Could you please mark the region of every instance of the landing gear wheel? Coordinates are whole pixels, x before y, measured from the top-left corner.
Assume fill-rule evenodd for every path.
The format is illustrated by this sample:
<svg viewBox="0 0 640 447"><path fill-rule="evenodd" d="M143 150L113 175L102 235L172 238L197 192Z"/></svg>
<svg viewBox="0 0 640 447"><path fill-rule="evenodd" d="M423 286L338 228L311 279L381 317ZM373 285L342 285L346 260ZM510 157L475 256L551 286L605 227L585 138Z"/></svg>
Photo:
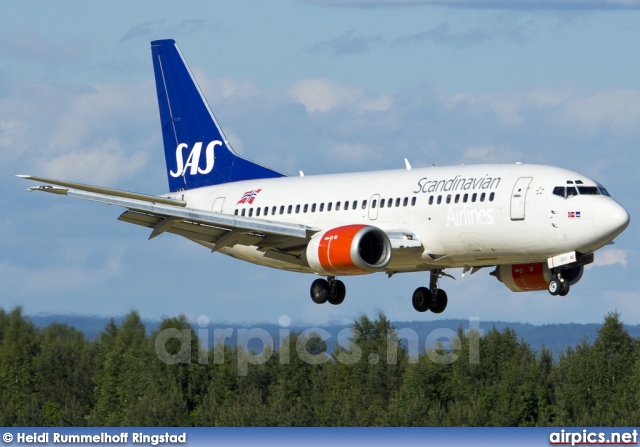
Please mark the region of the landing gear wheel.
<svg viewBox="0 0 640 447"><path fill-rule="evenodd" d="M561 289L561 284L562 284L558 278L554 278L552 279L551 279L548 285L548 290L551 295L556 296L560 293Z"/></svg>
<svg viewBox="0 0 640 447"><path fill-rule="evenodd" d="M330 291L329 283L324 279L320 278L313 281L311 286L310 293L311 297L314 302L318 304L322 304L326 302L329 298L329 289Z"/></svg>
<svg viewBox="0 0 640 447"><path fill-rule="evenodd" d="M328 302L333 305L337 305L341 304L344 300L346 295L346 288L343 282L339 280L334 280L330 286L330 291L328 297Z"/></svg>
<svg viewBox="0 0 640 447"><path fill-rule="evenodd" d="M419 312L424 312L430 309L431 300L431 293L428 288L424 287L418 287L415 291L412 297L412 303L415 310Z"/></svg>
<svg viewBox="0 0 640 447"><path fill-rule="evenodd" d="M561 285L560 290L558 294L561 296L565 296L569 293L570 287L570 283L565 280L560 283Z"/></svg>
<svg viewBox="0 0 640 447"><path fill-rule="evenodd" d="M448 299L447 295L445 291L441 289L437 289L436 293L431 299L430 309L433 313L437 314L441 313L445 310L448 303Z"/></svg>

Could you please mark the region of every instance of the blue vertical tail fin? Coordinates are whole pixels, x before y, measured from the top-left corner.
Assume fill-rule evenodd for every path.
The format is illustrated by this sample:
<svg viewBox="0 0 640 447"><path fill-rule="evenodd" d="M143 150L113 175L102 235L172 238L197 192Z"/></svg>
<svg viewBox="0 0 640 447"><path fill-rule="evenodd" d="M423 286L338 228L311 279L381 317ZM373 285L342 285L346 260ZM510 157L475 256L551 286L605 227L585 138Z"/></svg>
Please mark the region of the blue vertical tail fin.
<svg viewBox="0 0 640 447"><path fill-rule="evenodd" d="M242 158L235 154L224 135L196 81L174 40L158 40L151 42L153 61L169 186L171 192L182 190L243 180L280 177L285 175Z"/></svg>

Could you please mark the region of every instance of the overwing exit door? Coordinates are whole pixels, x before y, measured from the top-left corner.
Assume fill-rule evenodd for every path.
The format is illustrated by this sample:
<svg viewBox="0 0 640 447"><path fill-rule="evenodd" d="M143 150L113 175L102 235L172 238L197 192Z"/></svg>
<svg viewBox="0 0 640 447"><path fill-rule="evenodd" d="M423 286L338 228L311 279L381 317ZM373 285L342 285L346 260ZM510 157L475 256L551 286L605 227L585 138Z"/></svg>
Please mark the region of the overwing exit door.
<svg viewBox="0 0 640 447"><path fill-rule="evenodd" d="M378 216L378 207L380 199L380 195L379 194L375 194L370 198L369 205L369 219L372 220L376 220Z"/></svg>

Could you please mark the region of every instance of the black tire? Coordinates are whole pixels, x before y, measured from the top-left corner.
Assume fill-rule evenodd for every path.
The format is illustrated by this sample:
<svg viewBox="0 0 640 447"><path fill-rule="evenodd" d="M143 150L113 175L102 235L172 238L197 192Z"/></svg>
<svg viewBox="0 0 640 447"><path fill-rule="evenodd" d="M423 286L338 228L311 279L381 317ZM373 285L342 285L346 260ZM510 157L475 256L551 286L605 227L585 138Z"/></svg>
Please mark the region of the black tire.
<svg viewBox="0 0 640 447"><path fill-rule="evenodd" d="M559 293L558 292L559 295L564 297L565 296L569 293L570 289L570 284L567 280L560 282L561 285Z"/></svg>
<svg viewBox="0 0 640 447"><path fill-rule="evenodd" d="M333 284L333 290L329 294L328 298L328 302L333 305L337 305L341 304L344 300L346 296L346 287L343 282L339 280L335 280Z"/></svg>
<svg viewBox="0 0 640 447"><path fill-rule="evenodd" d="M428 288L424 287L418 287L414 292L412 298L412 303L415 310L419 312L423 312L428 311L430 306L431 300L431 294Z"/></svg>
<svg viewBox="0 0 640 447"><path fill-rule="evenodd" d="M560 293L562 287L560 282L558 278L555 278L551 279L548 286L548 290L551 295L556 296Z"/></svg>
<svg viewBox="0 0 640 447"><path fill-rule="evenodd" d="M448 299L447 295L445 291L441 289L437 289L435 296L433 296L431 300L430 309L433 313L438 314L442 313L446 308L448 303Z"/></svg>
<svg viewBox="0 0 640 447"><path fill-rule="evenodd" d="M313 301L318 304L323 304L328 301L329 295L329 283L325 279L319 278L314 281L311 286L310 290L310 294Z"/></svg>

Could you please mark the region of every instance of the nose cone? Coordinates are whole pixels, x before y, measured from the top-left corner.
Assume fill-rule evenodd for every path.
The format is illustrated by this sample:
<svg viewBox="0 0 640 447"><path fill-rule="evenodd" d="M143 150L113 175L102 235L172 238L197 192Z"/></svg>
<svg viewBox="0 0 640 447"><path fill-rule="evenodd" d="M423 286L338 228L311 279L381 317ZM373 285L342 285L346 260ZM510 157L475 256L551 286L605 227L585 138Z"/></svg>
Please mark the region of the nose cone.
<svg viewBox="0 0 640 447"><path fill-rule="evenodd" d="M603 197L604 200L600 200L593 206L593 224L596 235L607 242L612 240L626 229L630 221L630 216L626 210L612 199Z"/></svg>

